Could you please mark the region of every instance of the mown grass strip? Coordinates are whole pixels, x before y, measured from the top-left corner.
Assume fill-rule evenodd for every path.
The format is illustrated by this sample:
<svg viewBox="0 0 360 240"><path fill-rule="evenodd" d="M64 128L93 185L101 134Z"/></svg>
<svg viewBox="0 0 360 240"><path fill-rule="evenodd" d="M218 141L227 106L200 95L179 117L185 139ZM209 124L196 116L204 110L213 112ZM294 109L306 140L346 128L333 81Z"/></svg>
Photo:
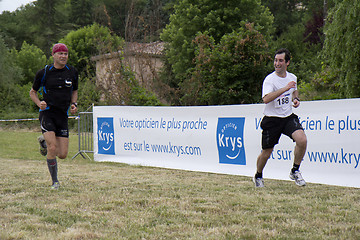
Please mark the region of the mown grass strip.
<svg viewBox="0 0 360 240"><path fill-rule="evenodd" d="M58 192L50 190L50 179L44 159L38 152L36 139L38 132L0 132L0 142L23 144L24 153L18 154L16 148L0 149L0 239L360 239L360 195L359 189L313 184L300 188L290 181L267 180L265 189L255 189L250 178L246 177L136 166L114 163L96 163L79 157L74 160L70 159L76 152L76 135L72 135L71 153L67 159L59 161L59 178L62 186Z"/></svg>

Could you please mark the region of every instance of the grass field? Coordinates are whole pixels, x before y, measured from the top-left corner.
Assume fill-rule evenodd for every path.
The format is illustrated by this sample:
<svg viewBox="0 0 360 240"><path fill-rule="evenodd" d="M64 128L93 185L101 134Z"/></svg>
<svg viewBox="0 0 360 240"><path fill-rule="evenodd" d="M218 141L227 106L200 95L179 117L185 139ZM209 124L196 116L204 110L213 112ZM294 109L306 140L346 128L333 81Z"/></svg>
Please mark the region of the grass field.
<svg viewBox="0 0 360 240"><path fill-rule="evenodd" d="M38 153L37 132L1 130L0 138L0 239L142 239L335 239L360 239L360 189L313 184L309 184L302 188L289 181L266 180L266 188L255 189L249 177L194 172L108 163L98 163L78 157L71 161L76 152L77 137L74 133L70 137L71 144L68 158L59 162L59 179L62 187L57 191L50 190L50 180L45 159Z"/></svg>

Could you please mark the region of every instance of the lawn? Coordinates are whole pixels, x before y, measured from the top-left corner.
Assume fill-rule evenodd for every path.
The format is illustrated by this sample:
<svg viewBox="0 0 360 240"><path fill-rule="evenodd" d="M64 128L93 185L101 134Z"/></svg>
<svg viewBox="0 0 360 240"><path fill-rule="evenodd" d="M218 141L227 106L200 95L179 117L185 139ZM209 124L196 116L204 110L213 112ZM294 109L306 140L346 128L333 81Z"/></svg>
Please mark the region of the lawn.
<svg viewBox="0 0 360 240"><path fill-rule="evenodd" d="M59 161L59 179L62 187L57 191L49 189L51 183L45 159L39 153L36 139L40 132L17 130L1 130L0 135L0 239L191 239L360 239L360 191L356 188L330 186L310 183L305 187L299 187L290 181L266 180L266 187L262 189L255 189L249 177L165 169L113 163L97 163L79 156L73 160L71 159L77 152L77 134L70 135L70 152L67 159Z"/></svg>

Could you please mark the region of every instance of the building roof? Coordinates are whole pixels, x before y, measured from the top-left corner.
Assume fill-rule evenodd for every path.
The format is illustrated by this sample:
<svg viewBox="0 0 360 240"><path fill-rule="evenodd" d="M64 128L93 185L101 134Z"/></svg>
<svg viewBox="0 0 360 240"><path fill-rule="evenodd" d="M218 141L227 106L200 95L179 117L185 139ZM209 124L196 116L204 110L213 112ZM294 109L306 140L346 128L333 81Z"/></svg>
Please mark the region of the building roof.
<svg viewBox="0 0 360 240"><path fill-rule="evenodd" d="M131 55L146 55L154 57L159 57L163 55L165 43L160 41L155 41L157 42L145 43L129 42L125 43L124 49L117 52L104 54L102 55L98 55L91 58L91 60L96 61L106 58L107 59L115 57L113 56L118 56L118 54Z"/></svg>

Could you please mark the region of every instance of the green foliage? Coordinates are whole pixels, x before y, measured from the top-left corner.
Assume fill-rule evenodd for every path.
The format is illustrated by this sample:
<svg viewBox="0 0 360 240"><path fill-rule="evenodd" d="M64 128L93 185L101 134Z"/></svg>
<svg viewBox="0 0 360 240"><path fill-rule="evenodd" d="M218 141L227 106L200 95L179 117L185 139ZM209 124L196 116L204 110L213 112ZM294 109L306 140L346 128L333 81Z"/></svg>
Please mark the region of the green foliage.
<svg viewBox="0 0 360 240"><path fill-rule="evenodd" d="M115 35L111 34L110 30L106 27L101 26L98 24L93 24L93 25L84 27L75 31L71 31L62 39L59 42L65 43L69 49L69 64L77 68L79 72L84 74L84 76L95 76L95 70L94 63L89 59L93 56L119 50L122 45L124 41L119 37Z"/></svg>
<svg viewBox="0 0 360 240"><path fill-rule="evenodd" d="M24 41L39 47L44 51L47 57L51 56L50 46L71 31L96 23L103 26L107 26L114 33L129 41L143 41L158 40L161 29L168 23L171 5L175 0L102 0L38 0L24 6L15 12L5 12L0 15L0 32L3 32L6 38L6 43L11 47L15 47L19 49ZM165 8L168 4L170 7Z"/></svg>
<svg viewBox="0 0 360 240"><path fill-rule="evenodd" d="M267 9L262 6L258 0L235 0L223 1L201 0L183 0L175 5L175 13L170 18L170 22L166 27L161 35L162 40L168 42L166 53L167 60L171 64L175 79L172 81L178 84L185 80L190 78L194 67L195 50L196 46L193 41L199 32L205 33L214 39L215 44L219 43L223 36L234 31L242 26L244 22L250 22L254 23L254 27L265 36L270 36L273 30L272 26L273 18Z"/></svg>
<svg viewBox="0 0 360 240"><path fill-rule="evenodd" d="M5 43L2 36L0 34L0 73L1 71L0 78L0 86L4 86L6 85L8 86L15 83L20 82L22 75L21 69L15 64L14 59L9 56L11 56L9 50L5 44Z"/></svg>
<svg viewBox="0 0 360 240"><path fill-rule="evenodd" d="M33 32L42 28L37 28L35 22L37 21L38 15L36 15L35 8L33 4L27 4L27 5L14 12L9 12L7 11L0 14L0 31L3 35L5 41L9 48L13 48L20 49L24 41L34 44L38 45L36 39L40 36L41 31L37 35Z"/></svg>
<svg viewBox="0 0 360 240"><path fill-rule="evenodd" d="M298 78L298 83L310 83L313 79L315 74L321 67L321 62L318 58L318 52L321 51L321 44L312 44L304 41L303 32L304 34L305 29L303 24L300 23L295 25L288 31L282 34L276 41L272 42L272 52L280 48L285 47L290 50L292 57L288 70L294 73ZM270 65L273 66L273 62L269 62Z"/></svg>
<svg viewBox="0 0 360 240"><path fill-rule="evenodd" d="M100 101L100 94L96 86L95 79L81 78L80 79L78 93L78 107L79 111L86 111L88 107L92 105L93 104L98 104Z"/></svg>
<svg viewBox="0 0 360 240"><path fill-rule="evenodd" d="M33 117L36 112L39 109L34 105L29 96L29 91L31 88L32 84L29 83L25 85L21 85L17 84L11 85L7 88L0 88L0 92L1 96L0 101L1 101L0 114L2 119L21 118Z"/></svg>
<svg viewBox="0 0 360 240"><path fill-rule="evenodd" d="M301 83L299 87L301 94L302 92L301 98L308 100L314 100L337 99L344 97L343 93L339 90L341 84L338 80L339 71L335 69L332 69L324 65L323 65L321 73L316 73L313 80L310 82L305 83Z"/></svg>
<svg viewBox="0 0 360 240"><path fill-rule="evenodd" d="M270 10L274 17L274 25L275 29L274 40L280 36L290 30L294 26L300 23L304 24L306 22L311 18L314 13L322 17L326 14L327 10L334 6L334 0L318 1L320 0L293 0L289 1L279 0L261 0L262 4Z"/></svg>
<svg viewBox="0 0 360 240"><path fill-rule="evenodd" d="M271 12L274 16L274 25L276 30L275 33L275 37L277 37L291 29L293 25L295 25L302 21L305 13L306 13L306 3L304 3L308 1L293 0L289 1L279 0L262 0L263 5L269 8Z"/></svg>
<svg viewBox="0 0 360 240"><path fill-rule="evenodd" d="M335 70L338 74L337 78L340 83L338 91L342 92L346 98L360 97L360 48L357 39L360 39L360 0L345 0L339 2L333 10L329 14L325 31L326 37L322 54L323 59L330 68Z"/></svg>
<svg viewBox="0 0 360 240"><path fill-rule="evenodd" d="M177 0L122 0L103 0L101 1L94 1L93 21L101 25L109 27L112 31L125 39L129 42L134 41L154 41L159 39L159 34L161 30L168 23L169 15L172 13L166 10L165 6L169 5Z"/></svg>
<svg viewBox="0 0 360 240"><path fill-rule="evenodd" d="M267 43L264 38L259 32L255 30L253 24L245 24L239 30L223 36L218 44L216 44L214 38L206 34L200 34L196 37L195 42L197 44L196 49L195 67L192 73L192 78L184 81L181 85L184 95L182 99L184 104L189 105L216 105L260 102L261 96L261 90L262 84L261 80L266 76L266 65L270 58L268 54Z"/></svg>
<svg viewBox="0 0 360 240"><path fill-rule="evenodd" d="M92 18L93 13L94 1L86 0L70 0L70 9L69 20L77 26L80 27L84 27L93 23Z"/></svg>
<svg viewBox="0 0 360 240"><path fill-rule="evenodd" d="M16 97L15 99L14 97L13 106L15 103L16 107L16 110L12 109L9 111L13 114L17 112L18 117L33 116L34 112L37 116L38 109L39 110L37 106L33 103L29 96L29 92L32 86L32 81L31 83L29 82L30 83L19 85L21 84L16 85L13 92Z"/></svg>
<svg viewBox="0 0 360 240"><path fill-rule="evenodd" d="M0 78L0 111L2 118L6 112L11 112L19 110L19 107L24 100L19 92L17 85L21 80L23 76L21 68L17 66L14 60L11 56L9 49L6 46L0 34L0 73L1 71Z"/></svg>
<svg viewBox="0 0 360 240"><path fill-rule="evenodd" d="M258 84L241 98L235 97L246 88L233 79L244 70L267 73L273 69L273 62L268 60L268 65L263 72L258 69L250 69L250 65L245 62L239 64L235 62L234 50L225 41L232 41L231 33L240 33L244 23L253 23L254 28L265 38L269 45L268 54L281 47L289 47L293 57L289 70L298 76L302 99L336 98L341 97L360 97L359 51L355 39L359 38L358 24L359 0L353 1L345 0L341 1L293 0L284 2L280 0L231 0L223 1L201 0L98 0L60 0L55 2L51 0L37 0L15 11L0 13L0 29L1 41L5 44L6 54L0 57L0 67L3 73L0 77L1 109L12 101L21 104L17 109L28 109L27 103L20 101L18 96L28 95L25 90L18 90L25 84L32 82L35 72L46 64L46 57L50 56L51 46L57 42L65 42L70 48L69 63L77 68L80 74L79 103L87 105L100 100L100 94L95 85L95 64L89 60L92 56L122 49L123 40L144 42L158 40L162 30L161 39L167 42L164 71L158 75L162 77L161 94L168 97L172 104L206 104L257 101ZM138 104L155 101L155 96L138 86L126 83L123 98L127 104ZM200 40L206 37L211 45L200 55L200 44L194 40ZM326 22L326 39L323 33L320 22L329 10L330 15ZM305 43L312 36L317 37L316 44ZM205 55L212 59L211 64L205 64ZM215 69L210 73L205 70L211 66ZM322 50L322 60L318 60L318 53ZM325 38L325 44L323 49L321 36ZM258 75L258 82L261 83L262 75ZM134 94L135 99L131 99L130 93Z"/></svg>
<svg viewBox="0 0 360 240"><path fill-rule="evenodd" d="M132 92L130 100L128 104L128 105L139 106L158 106L162 105L161 103L153 93L149 91L142 87L138 86L134 86L132 89Z"/></svg>
<svg viewBox="0 0 360 240"><path fill-rule="evenodd" d="M33 17L33 31L37 33L35 36L36 38L37 45L41 47L44 51L47 56L50 56L51 52L51 48L54 43L68 32L73 28L73 24L68 20L68 14L67 10L65 6L65 0L57 0L56 2L51 0L38 0L34 3L36 7L32 17Z"/></svg>
<svg viewBox="0 0 360 240"><path fill-rule="evenodd" d="M21 68L24 75L20 83L22 84L26 84L30 82L32 83L34 79L34 77L37 71L45 66L47 62L47 59L43 51L39 48L34 45L31 45L25 42L24 42L19 52L15 48L12 52L12 58L15 59L16 64Z"/></svg>

